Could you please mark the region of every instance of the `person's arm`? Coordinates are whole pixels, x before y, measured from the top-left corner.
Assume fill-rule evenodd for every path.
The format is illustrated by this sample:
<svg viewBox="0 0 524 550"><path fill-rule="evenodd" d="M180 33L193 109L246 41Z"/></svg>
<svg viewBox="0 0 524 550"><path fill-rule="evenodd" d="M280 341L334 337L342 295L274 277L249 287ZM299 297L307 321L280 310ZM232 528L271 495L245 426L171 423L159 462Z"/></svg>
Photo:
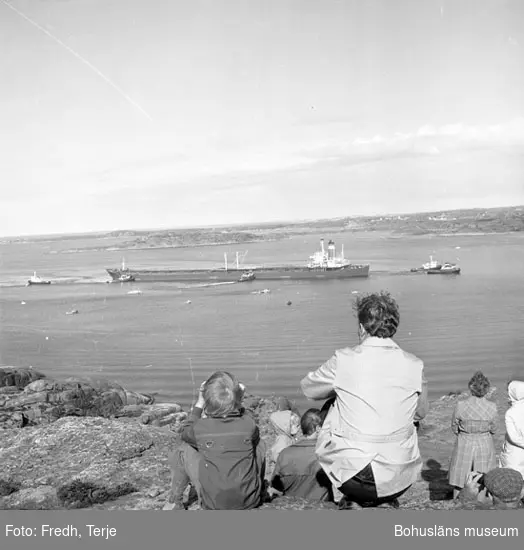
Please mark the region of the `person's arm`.
<svg viewBox="0 0 524 550"><path fill-rule="evenodd" d="M255 424L252 436L253 447L257 447L260 442L260 432L258 426Z"/></svg>
<svg viewBox="0 0 524 550"><path fill-rule="evenodd" d="M513 417L510 410L506 413L505 420L507 437L513 445L524 448L524 437L523 428L519 428L518 424Z"/></svg>
<svg viewBox="0 0 524 550"><path fill-rule="evenodd" d="M454 409L452 416L451 425L451 429L454 434L457 435L459 434L459 427L458 406L458 402Z"/></svg>
<svg viewBox="0 0 524 550"><path fill-rule="evenodd" d="M337 358L336 354L315 371L310 372L301 382L301 388L304 394L308 399L317 400L324 400L329 398L335 396L334 383L336 375Z"/></svg>
<svg viewBox="0 0 524 550"><path fill-rule="evenodd" d="M198 446L194 432L194 425L196 421L200 419L205 405L203 393L205 382L201 384L199 391L199 395L190 415L182 425L181 434L181 439L198 450Z"/></svg>
<svg viewBox="0 0 524 550"><path fill-rule="evenodd" d="M276 462L273 472L271 480L271 488L272 488L282 494L286 491L280 474L281 470L281 466L280 455Z"/></svg>
<svg viewBox="0 0 524 550"><path fill-rule="evenodd" d="M497 425L498 411L496 407L493 415L490 421L489 429L491 434L495 434L497 431Z"/></svg>
<svg viewBox="0 0 524 550"><path fill-rule="evenodd" d="M202 408L195 406L187 420L183 423L182 428L181 435L181 439L193 447L198 449L198 446L194 432L194 426L195 422L201 418L202 412Z"/></svg>
<svg viewBox="0 0 524 550"><path fill-rule="evenodd" d="M425 418L429 410L428 389L428 385L427 381L422 374L422 379L421 392L418 398L417 406L414 418L414 422L418 423Z"/></svg>

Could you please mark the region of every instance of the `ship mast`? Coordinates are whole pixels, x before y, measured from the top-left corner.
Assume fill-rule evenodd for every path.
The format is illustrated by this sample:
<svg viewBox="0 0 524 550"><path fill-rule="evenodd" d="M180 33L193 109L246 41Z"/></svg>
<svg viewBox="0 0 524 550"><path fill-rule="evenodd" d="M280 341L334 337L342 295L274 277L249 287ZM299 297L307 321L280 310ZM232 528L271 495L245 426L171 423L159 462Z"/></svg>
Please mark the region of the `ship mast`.
<svg viewBox="0 0 524 550"><path fill-rule="evenodd" d="M224 253L225 269L226 272L228 269L227 257L227 253Z"/></svg>
<svg viewBox="0 0 524 550"><path fill-rule="evenodd" d="M236 255L236 267L238 271L239 268L239 253L237 250Z"/></svg>

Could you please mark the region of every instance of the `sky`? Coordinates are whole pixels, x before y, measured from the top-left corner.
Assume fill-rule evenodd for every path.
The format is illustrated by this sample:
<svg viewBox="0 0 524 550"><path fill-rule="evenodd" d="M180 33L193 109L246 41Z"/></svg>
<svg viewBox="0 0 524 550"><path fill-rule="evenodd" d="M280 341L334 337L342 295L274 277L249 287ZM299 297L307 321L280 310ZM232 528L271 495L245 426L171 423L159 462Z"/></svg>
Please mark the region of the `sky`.
<svg viewBox="0 0 524 550"><path fill-rule="evenodd" d="M197 0L0 0L0 236L231 224L524 204L524 2L518 0Z"/></svg>

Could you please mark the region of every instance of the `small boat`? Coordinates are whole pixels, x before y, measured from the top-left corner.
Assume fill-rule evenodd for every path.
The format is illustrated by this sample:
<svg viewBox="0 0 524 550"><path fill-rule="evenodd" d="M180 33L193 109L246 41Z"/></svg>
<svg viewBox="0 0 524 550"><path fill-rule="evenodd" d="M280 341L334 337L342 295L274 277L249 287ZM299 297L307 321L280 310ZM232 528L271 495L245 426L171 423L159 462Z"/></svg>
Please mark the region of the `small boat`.
<svg viewBox="0 0 524 550"><path fill-rule="evenodd" d="M127 292L128 295L141 295L142 293L143 292L139 289L134 289Z"/></svg>
<svg viewBox="0 0 524 550"><path fill-rule="evenodd" d="M438 261L434 260L432 256L430 256L430 261L423 264L420 267L411 269L411 272L427 272L430 270L437 270L441 269L442 265Z"/></svg>
<svg viewBox="0 0 524 550"><path fill-rule="evenodd" d="M128 282L133 282L135 281L135 277L131 272L130 274L129 269L126 268L125 262L125 258L122 258L122 263L119 276L115 278L114 276L113 281L116 282L124 283Z"/></svg>
<svg viewBox="0 0 524 550"><path fill-rule="evenodd" d="M66 315L75 315L79 313L80 312L76 309L71 309L71 310L66 312Z"/></svg>
<svg viewBox="0 0 524 550"><path fill-rule="evenodd" d="M42 279L36 275L36 270L31 278L27 281L27 285L25 286L36 285L47 285L51 284L51 281Z"/></svg>
<svg viewBox="0 0 524 550"><path fill-rule="evenodd" d="M455 264L445 263L438 269L429 269L426 274L439 274L443 275L456 274L460 274L461 270L460 267Z"/></svg>
<svg viewBox="0 0 524 550"><path fill-rule="evenodd" d="M238 281L239 282L246 282L255 280L256 277L255 276L254 272L251 270L243 272Z"/></svg>

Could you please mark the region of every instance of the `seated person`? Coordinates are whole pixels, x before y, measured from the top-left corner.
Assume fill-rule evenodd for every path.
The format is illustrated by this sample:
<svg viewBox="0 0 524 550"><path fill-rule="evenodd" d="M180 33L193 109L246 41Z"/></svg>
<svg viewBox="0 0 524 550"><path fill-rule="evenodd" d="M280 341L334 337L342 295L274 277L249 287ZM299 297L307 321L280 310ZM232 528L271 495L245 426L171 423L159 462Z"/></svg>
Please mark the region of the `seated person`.
<svg viewBox="0 0 524 550"><path fill-rule="evenodd" d="M298 433L300 428L300 418L298 414L291 410L279 410L269 415L270 421L278 435L271 449L271 456L275 463L282 450L292 445L296 442Z"/></svg>
<svg viewBox="0 0 524 550"><path fill-rule="evenodd" d="M282 450L277 459L271 482L271 487L284 495L319 501L328 499L330 495L330 488L331 484L318 462L315 451L318 434L323 422L318 409L308 409L300 420L300 426L304 437L298 442Z"/></svg>
<svg viewBox="0 0 524 550"><path fill-rule="evenodd" d="M244 411L242 404L245 388L234 376L227 372L217 371L200 387L199 396L191 415L185 423L181 435L182 442L170 457L172 477L169 503L164 506L164 510L184 510L183 493L189 484L196 490L202 510L244 510L256 508L263 503L265 492L265 447L254 419ZM207 417L202 416L203 411Z"/></svg>
<svg viewBox="0 0 524 550"><path fill-rule="evenodd" d="M472 502L476 504L478 508L513 509L523 507L524 489L524 480L518 471L508 468L495 468L484 474L477 472L473 472L469 475L465 486L459 495L459 500L463 502Z"/></svg>
<svg viewBox="0 0 524 550"><path fill-rule="evenodd" d="M356 304L360 345L337 350L333 356L316 370L309 373L301 382L302 391L307 399L327 401L335 397L335 404L329 408L323 427L319 434L316 451L320 464L338 490L345 496L339 500L339 508L388 506L399 507L399 499L418 478L422 467L416 427L427 411L427 406L423 406L424 390L423 362L415 356L404 351L393 339L399 325L400 315L397 302L386 291L358 297Z"/></svg>

